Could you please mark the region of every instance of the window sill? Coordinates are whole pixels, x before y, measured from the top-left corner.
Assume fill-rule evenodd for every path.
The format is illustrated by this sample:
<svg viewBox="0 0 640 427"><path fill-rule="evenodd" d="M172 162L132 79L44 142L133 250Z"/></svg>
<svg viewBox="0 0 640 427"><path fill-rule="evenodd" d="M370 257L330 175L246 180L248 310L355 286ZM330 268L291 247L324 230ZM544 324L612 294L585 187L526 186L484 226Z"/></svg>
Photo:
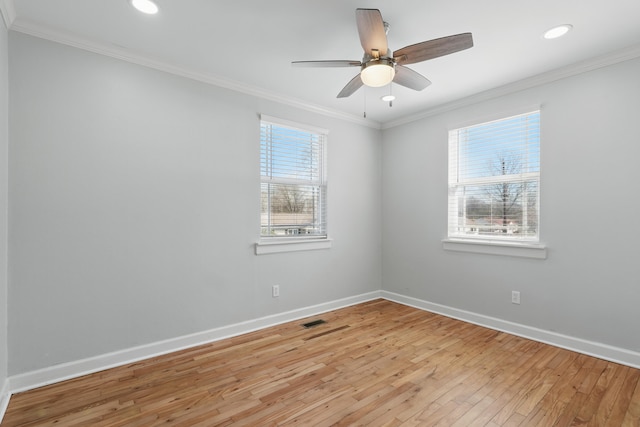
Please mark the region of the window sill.
<svg viewBox="0 0 640 427"><path fill-rule="evenodd" d="M535 243L506 242L490 241L479 241L468 239L446 239L442 241L443 245L443 249L451 251L477 253L484 254L510 256L540 259L547 259L547 251L546 246Z"/></svg>
<svg viewBox="0 0 640 427"><path fill-rule="evenodd" d="M329 239L302 239L298 240L291 239L289 240L264 240L260 241L255 244L255 251L256 255L271 254L276 253L313 250L328 249L332 247L332 241Z"/></svg>

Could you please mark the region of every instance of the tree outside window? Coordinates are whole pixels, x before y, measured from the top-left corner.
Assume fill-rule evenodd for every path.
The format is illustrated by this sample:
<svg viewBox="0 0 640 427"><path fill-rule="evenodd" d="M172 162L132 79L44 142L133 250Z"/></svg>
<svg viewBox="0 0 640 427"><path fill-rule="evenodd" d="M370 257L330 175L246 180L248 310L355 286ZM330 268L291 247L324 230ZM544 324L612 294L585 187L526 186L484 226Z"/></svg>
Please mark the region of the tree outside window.
<svg viewBox="0 0 640 427"><path fill-rule="evenodd" d="M294 237L298 236L326 238L326 180L325 167L326 133L289 122L284 122L271 118L267 120L261 119L261 238Z"/></svg>
<svg viewBox="0 0 640 427"><path fill-rule="evenodd" d="M449 237L538 241L539 211L540 145L540 122L539 111L449 131Z"/></svg>

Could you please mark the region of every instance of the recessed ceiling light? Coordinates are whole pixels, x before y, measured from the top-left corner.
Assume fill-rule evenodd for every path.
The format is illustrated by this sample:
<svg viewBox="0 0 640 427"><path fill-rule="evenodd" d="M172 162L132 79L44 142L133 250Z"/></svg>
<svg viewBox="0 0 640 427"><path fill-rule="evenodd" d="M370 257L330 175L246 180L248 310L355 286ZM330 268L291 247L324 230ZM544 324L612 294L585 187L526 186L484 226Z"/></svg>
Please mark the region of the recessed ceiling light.
<svg viewBox="0 0 640 427"><path fill-rule="evenodd" d="M563 24L550 29L544 33L543 37L546 39L553 39L561 37L568 33L573 27L572 25L568 24Z"/></svg>
<svg viewBox="0 0 640 427"><path fill-rule="evenodd" d="M389 102L395 100L396 97L393 95L389 94L389 95L382 96L380 99L385 102Z"/></svg>
<svg viewBox="0 0 640 427"><path fill-rule="evenodd" d="M151 0L130 0L131 5L141 12L148 14L156 14L158 11L158 6Z"/></svg>

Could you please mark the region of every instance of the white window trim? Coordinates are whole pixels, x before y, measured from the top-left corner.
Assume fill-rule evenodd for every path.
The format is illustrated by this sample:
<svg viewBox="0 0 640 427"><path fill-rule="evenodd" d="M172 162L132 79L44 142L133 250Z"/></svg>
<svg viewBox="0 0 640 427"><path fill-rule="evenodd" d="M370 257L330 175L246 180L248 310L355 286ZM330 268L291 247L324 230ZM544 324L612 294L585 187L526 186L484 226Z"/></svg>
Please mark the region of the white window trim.
<svg viewBox="0 0 640 427"><path fill-rule="evenodd" d="M538 236L534 239L512 240L496 240L463 236L449 236L442 240L444 250L495 255L515 256L528 258L547 259L547 250L544 244L539 243L540 229L538 229ZM526 114L537 110L541 115L542 106L538 104L532 105L489 115L471 120L450 125L448 129L455 129L473 126L515 116ZM508 181L509 176L504 177L490 177L484 181L488 183ZM540 186L540 172L518 175L519 178L524 177L528 178L537 177ZM448 173L451 174L451 145L449 142ZM447 218L447 235L449 232L449 222ZM538 197L538 212L540 212L540 201ZM455 154L457 158L457 143ZM464 180L460 184L468 183Z"/></svg>
<svg viewBox="0 0 640 427"><path fill-rule="evenodd" d="M332 240L328 238L324 237L323 238L311 239L293 239L289 240L275 239L263 239L255 244L255 255L261 255L287 252L316 250L325 249L330 249L332 245Z"/></svg>
<svg viewBox="0 0 640 427"><path fill-rule="evenodd" d="M505 118L525 114L534 111L542 110L543 104L535 104L525 105L518 108L510 108L488 114L481 115L469 120L462 120L448 123L448 129L455 129L474 126L493 121L497 121Z"/></svg>
<svg viewBox="0 0 640 427"><path fill-rule="evenodd" d="M263 114L260 114L259 119L264 122L269 122L269 123L283 126L307 132L328 135L330 130L323 128L319 127L300 123Z"/></svg>
<svg viewBox="0 0 640 427"><path fill-rule="evenodd" d="M332 247L332 241L327 235L315 237L261 237L255 244L255 255L265 255L279 253L303 251L329 249ZM260 121L318 134L322 134L328 136L330 130L327 129L300 123L267 115L261 113L259 116ZM327 148L325 145L325 158L327 155ZM325 182L327 172L325 169Z"/></svg>
<svg viewBox="0 0 640 427"><path fill-rule="evenodd" d="M538 259L547 259L547 249L545 245L539 243L508 241L494 241L466 239L448 238L441 241L445 250L457 252L464 252L494 255L498 255L520 257Z"/></svg>

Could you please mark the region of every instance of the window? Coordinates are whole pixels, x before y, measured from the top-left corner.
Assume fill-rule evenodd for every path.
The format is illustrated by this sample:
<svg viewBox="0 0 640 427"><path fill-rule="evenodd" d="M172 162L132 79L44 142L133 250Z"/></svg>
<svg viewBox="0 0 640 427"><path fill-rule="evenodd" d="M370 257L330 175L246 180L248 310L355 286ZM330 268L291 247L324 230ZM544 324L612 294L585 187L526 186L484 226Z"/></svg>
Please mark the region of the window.
<svg viewBox="0 0 640 427"><path fill-rule="evenodd" d="M326 131L265 116L261 116L261 239L294 239L327 238L326 208L327 192L325 157L326 158Z"/></svg>
<svg viewBox="0 0 640 427"><path fill-rule="evenodd" d="M451 130L449 134L449 167L448 238L458 238L499 241L537 242L539 237L540 132L540 111L529 113L467 127Z"/></svg>

